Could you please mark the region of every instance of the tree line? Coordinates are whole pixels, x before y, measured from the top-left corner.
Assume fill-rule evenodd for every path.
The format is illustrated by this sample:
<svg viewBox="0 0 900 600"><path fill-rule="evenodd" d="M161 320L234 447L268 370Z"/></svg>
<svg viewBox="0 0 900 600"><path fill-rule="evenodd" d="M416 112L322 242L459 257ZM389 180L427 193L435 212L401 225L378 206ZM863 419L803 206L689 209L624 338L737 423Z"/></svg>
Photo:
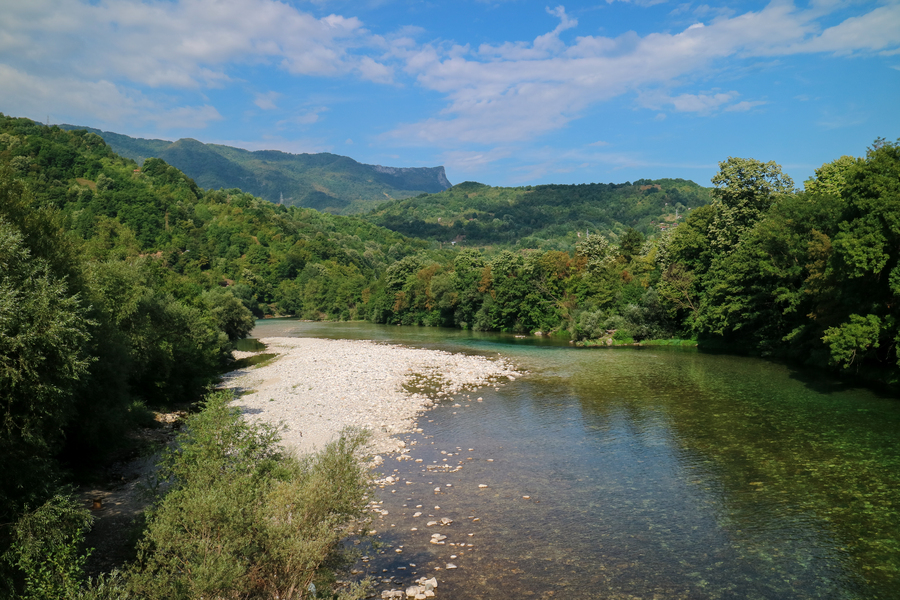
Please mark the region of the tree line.
<svg viewBox="0 0 900 600"><path fill-rule="evenodd" d="M618 184L540 185L514 188L494 187L474 182L465 182L439 193L386 202L364 217L369 221L408 236L464 246L500 246L518 249L573 250L579 233L601 233L614 239L630 228L651 236L675 223L689 211L710 202L709 189L682 179L642 180Z"/></svg>
<svg viewBox="0 0 900 600"><path fill-rule="evenodd" d="M375 322L448 326L490 331L558 333L576 340L600 339L615 343L674 338L690 339L708 347L718 346L770 356L790 356L818 366L854 370L874 368L889 382L897 382L899 332L897 307L900 283L897 249L900 233L900 145L878 139L863 158L842 157L821 167L799 190L776 163L729 157L713 179L712 203L694 208L678 226L648 239L632 227L619 237L617 245L602 234L586 235L577 242L574 252L505 249L489 254L468 247L441 261L419 253L393 263L367 294L368 317Z"/></svg>

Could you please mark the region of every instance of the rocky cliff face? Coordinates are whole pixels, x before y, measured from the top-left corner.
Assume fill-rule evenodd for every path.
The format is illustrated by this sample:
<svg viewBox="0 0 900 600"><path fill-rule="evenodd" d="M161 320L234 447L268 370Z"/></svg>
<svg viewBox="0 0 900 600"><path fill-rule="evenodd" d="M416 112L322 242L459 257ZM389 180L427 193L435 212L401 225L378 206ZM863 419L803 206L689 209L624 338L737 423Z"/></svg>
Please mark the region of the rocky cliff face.
<svg viewBox="0 0 900 600"><path fill-rule="evenodd" d="M367 165L380 174L390 177L402 189L420 189L429 193L437 193L453 186L446 177L444 166L432 167L416 167L412 168L396 167L389 167L378 165Z"/></svg>

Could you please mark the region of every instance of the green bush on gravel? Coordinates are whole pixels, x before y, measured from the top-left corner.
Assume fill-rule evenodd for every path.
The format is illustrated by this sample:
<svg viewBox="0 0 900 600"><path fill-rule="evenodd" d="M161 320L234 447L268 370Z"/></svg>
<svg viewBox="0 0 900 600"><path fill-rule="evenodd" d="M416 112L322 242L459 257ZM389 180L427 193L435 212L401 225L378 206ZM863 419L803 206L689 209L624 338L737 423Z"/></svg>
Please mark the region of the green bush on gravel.
<svg viewBox="0 0 900 600"><path fill-rule="evenodd" d="M368 434L349 428L319 453L298 458L280 448L278 429L269 425L247 423L232 404L230 391L208 395L202 411L189 417L174 446L163 457L155 484L156 501L147 514L146 526L135 563L92 580L84 578L84 532L90 525L91 517L74 496L59 495L36 510L26 513L14 527L14 541L2 561L17 567L22 598L55 598L59 600L172 600L206 598L253 600L266 599L300 600L309 598L360 599L369 593L370 584L367 580L332 594L333 570L349 557L340 542L360 526L370 488L369 477L358 456ZM14 584L11 580L0 586L0 598L6 597Z"/></svg>
<svg viewBox="0 0 900 600"><path fill-rule="evenodd" d="M203 411L191 417L174 450L165 455L160 475L160 489L167 489L149 515L147 529L139 547L138 560L127 575L129 589L139 597L173 600L183 598L273 598L290 599L312 597L310 583L322 583L321 568L335 565L341 558L341 540L348 535L363 515L369 486L367 475L357 456L367 436L360 430L345 430L340 438L315 455L298 458L283 451L277 444L279 431L272 426L247 423L230 403L231 393L216 393L207 397ZM359 597L360 589L344 597Z"/></svg>

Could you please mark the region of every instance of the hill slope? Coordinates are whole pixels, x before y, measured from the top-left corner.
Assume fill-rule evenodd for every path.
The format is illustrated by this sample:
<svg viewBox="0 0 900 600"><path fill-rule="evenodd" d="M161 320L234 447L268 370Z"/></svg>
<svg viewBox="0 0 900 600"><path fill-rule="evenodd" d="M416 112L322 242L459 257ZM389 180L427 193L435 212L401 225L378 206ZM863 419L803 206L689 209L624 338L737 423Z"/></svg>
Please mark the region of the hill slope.
<svg viewBox="0 0 900 600"><path fill-rule="evenodd" d="M440 242L454 241L474 245L515 245L519 247L573 249L580 232L603 233L614 238L631 226L648 236L668 227L688 214L689 210L707 204L711 198L709 189L683 179L661 179L611 184L546 185L511 188L493 187L473 182L464 182L440 193L384 203L366 216L369 221L404 234Z"/></svg>
<svg viewBox="0 0 900 600"><path fill-rule="evenodd" d="M160 158L179 169L206 189L235 188L273 202L305 207L340 214L352 214L366 211L386 199L402 199L425 193L435 193L450 187L443 167L398 168L363 164L348 157L328 153L306 154L293 154L272 150L252 151L221 145L207 144L188 138L172 142L162 140L136 138L81 126L61 125L64 130L83 129L101 136L116 153L139 163L150 157Z"/></svg>

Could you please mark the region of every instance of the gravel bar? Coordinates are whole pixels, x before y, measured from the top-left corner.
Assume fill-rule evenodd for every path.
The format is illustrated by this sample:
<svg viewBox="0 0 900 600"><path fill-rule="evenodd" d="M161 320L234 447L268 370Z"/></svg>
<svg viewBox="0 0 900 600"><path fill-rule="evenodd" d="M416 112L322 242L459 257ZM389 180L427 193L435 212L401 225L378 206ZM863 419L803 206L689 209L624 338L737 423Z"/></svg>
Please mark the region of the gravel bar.
<svg viewBox="0 0 900 600"><path fill-rule="evenodd" d="M235 391L235 405L240 407L248 420L284 425L282 444L301 453L317 451L336 438L343 428L350 426L368 429L373 434L368 448L374 454L399 451L404 444L393 436L414 430L416 417L436 402L453 394L514 379L521 375L511 363L501 357L491 358L365 341L304 338L268 338L260 340L267 347L264 352L278 355L271 363L232 372L224 376L222 385Z"/></svg>

